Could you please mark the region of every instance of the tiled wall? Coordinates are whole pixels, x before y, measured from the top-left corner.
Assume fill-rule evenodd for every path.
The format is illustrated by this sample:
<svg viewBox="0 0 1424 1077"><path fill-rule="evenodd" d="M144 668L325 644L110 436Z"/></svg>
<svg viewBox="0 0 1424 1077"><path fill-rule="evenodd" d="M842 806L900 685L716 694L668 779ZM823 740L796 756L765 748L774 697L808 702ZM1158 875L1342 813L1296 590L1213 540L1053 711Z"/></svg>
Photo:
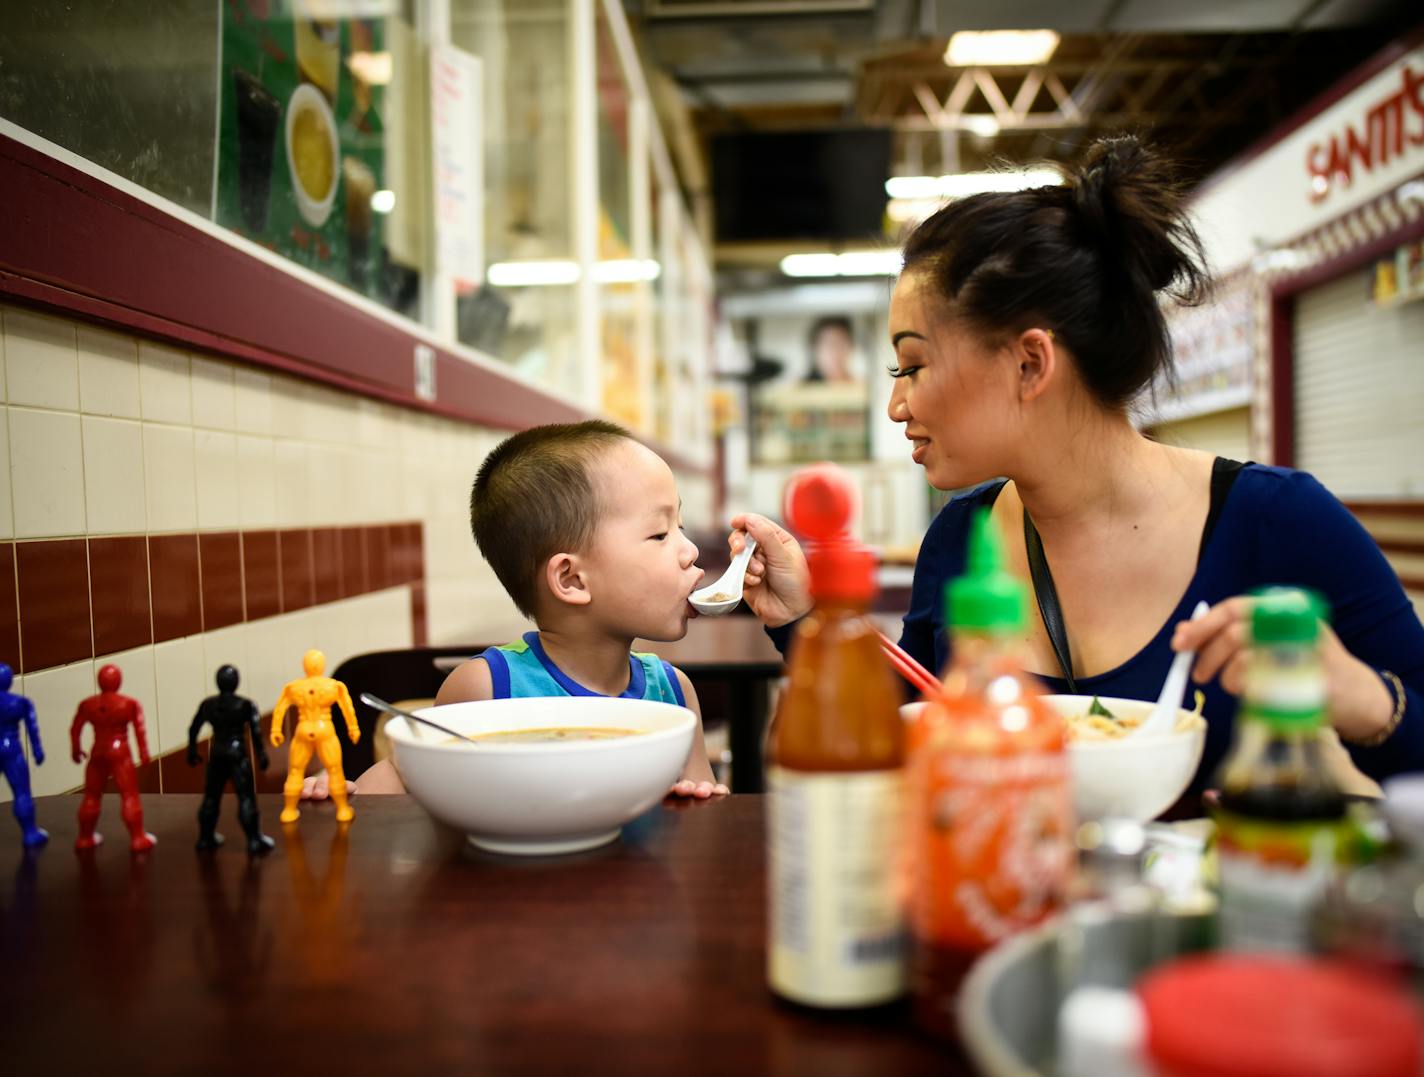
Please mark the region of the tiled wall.
<svg viewBox="0 0 1424 1077"><path fill-rule="evenodd" d="M74 788L82 769L69 761L68 728L78 701L93 692L96 666L112 660L124 670L124 690L144 703L153 753L177 749L218 665L230 661L243 671L242 690L269 711L284 682L300 675L300 655L313 645L327 652L330 670L353 653L413 644L423 620L431 642L487 642L518 619L468 537L468 485L484 453L504 436L274 374L11 306L0 308L0 389L0 658L17 670L17 688L36 701L48 761L31 772L37 794Z"/></svg>

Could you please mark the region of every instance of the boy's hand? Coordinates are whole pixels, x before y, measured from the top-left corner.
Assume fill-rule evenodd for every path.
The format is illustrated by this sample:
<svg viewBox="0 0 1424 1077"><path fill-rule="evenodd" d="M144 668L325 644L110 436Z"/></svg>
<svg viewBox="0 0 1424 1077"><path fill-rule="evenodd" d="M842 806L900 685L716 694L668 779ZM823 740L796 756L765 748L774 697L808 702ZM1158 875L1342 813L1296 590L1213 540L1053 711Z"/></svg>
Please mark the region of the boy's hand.
<svg viewBox="0 0 1424 1077"><path fill-rule="evenodd" d="M725 785L708 781L696 781L688 779L677 781L670 789L668 795L680 797L689 797L699 799L708 799L714 796L724 796L729 794L730 790Z"/></svg>
<svg viewBox="0 0 1424 1077"><path fill-rule="evenodd" d="M323 769L316 774L305 778L300 795L302 800L323 800L329 798L329 776L327 771ZM357 790L356 783L348 780L347 785L347 796L355 794Z"/></svg>

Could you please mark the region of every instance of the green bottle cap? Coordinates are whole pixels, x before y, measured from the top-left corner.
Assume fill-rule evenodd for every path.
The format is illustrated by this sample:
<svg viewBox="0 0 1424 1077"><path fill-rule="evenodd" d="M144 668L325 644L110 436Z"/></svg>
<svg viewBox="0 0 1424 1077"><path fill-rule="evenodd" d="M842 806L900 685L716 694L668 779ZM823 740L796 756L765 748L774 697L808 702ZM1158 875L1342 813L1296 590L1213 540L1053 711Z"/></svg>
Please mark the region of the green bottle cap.
<svg viewBox="0 0 1424 1077"><path fill-rule="evenodd" d="M1251 624L1251 641L1256 644L1285 644L1312 645L1319 638L1319 622L1328 617L1328 605L1320 594L1297 588L1274 587L1252 591Z"/></svg>
<svg viewBox="0 0 1424 1077"><path fill-rule="evenodd" d="M1028 629L1028 590L1021 581L1006 571L1002 540L987 508L977 509L971 521L966 574L948 583L945 593L945 617L951 628L964 632L998 636L1021 635Z"/></svg>

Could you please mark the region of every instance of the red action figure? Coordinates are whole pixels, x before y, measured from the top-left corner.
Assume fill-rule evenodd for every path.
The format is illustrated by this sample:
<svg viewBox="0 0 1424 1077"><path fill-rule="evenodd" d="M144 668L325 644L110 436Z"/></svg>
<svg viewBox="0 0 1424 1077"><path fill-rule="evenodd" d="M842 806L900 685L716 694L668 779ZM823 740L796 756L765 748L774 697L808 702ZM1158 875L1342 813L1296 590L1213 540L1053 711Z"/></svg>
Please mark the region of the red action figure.
<svg viewBox="0 0 1424 1077"><path fill-rule="evenodd" d="M70 732L73 761L77 764L85 759L80 744L80 735L85 723L93 723L95 734L86 771L84 795L79 811L79 833L76 850L92 849L103 840L95 831L101 808L101 797L108 777L112 775L121 795L121 814L131 836L131 851L144 852L156 844L155 836L144 831L136 774L128 740L128 726L133 724L142 764L150 763L143 713L138 701L118 693L122 680L120 668L105 664L98 673L99 694L80 702Z"/></svg>

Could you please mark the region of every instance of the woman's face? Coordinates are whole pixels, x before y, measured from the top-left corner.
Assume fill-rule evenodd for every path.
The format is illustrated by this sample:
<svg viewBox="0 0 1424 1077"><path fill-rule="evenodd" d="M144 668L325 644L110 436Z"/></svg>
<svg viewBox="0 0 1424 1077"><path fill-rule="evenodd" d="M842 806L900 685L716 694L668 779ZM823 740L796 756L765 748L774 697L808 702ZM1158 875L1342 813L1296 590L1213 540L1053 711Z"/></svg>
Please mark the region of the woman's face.
<svg viewBox="0 0 1424 1077"><path fill-rule="evenodd" d="M913 443L912 458L924 468L928 482L937 489L948 490L976 484L1009 472L1016 444L1020 419L1017 372L1011 357L991 351L969 331L946 316L944 305L922 274L907 272L897 281L890 304L889 330L897 362L897 376L887 412L892 420L904 424L906 436Z"/></svg>

